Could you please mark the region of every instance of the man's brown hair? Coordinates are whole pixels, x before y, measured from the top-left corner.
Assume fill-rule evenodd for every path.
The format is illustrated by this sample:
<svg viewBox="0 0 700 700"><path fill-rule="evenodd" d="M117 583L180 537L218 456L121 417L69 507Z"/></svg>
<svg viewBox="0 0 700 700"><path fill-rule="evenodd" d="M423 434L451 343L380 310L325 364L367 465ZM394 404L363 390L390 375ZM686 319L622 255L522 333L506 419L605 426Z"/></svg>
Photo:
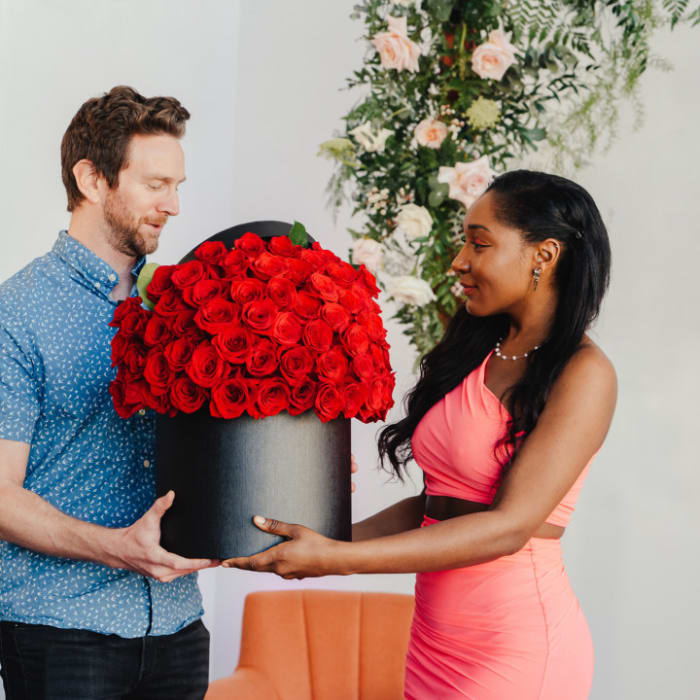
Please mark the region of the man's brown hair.
<svg viewBox="0 0 700 700"><path fill-rule="evenodd" d="M191 115L174 97L157 97L145 98L129 86L116 86L102 96L89 99L78 110L63 136L61 148L62 177L68 196L68 211L72 211L84 198L78 187L72 171L76 163L82 159L90 160L98 173L104 176L110 188L117 187L120 169L127 166L126 154L130 138L136 134L169 134L181 139L185 131L185 122Z"/></svg>

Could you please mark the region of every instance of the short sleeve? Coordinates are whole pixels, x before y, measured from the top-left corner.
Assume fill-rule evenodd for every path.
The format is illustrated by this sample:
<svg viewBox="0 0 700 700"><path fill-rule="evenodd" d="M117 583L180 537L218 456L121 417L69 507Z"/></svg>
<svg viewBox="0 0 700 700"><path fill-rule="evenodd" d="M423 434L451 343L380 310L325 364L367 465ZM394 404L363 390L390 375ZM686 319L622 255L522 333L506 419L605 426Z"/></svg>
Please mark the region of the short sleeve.
<svg viewBox="0 0 700 700"><path fill-rule="evenodd" d="M35 426L40 412L40 398L39 387L36 377L36 369L30 357L6 329L0 326L0 438L31 444Z"/></svg>

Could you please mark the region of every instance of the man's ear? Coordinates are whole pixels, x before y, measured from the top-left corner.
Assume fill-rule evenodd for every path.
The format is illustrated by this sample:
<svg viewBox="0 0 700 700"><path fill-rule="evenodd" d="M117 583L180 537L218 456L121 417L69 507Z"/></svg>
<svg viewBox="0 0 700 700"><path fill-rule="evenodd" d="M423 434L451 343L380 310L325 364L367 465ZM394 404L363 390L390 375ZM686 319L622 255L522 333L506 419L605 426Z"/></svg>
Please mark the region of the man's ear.
<svg viewBox="0 0 700 700"><path fill-rule="evenodd" d="M94 204L99 204L101 200L100 194L100 180L103 178L97 172L93 163L87 159L82 159L73 166L72 170L78 188L86 200Z"/></svg>

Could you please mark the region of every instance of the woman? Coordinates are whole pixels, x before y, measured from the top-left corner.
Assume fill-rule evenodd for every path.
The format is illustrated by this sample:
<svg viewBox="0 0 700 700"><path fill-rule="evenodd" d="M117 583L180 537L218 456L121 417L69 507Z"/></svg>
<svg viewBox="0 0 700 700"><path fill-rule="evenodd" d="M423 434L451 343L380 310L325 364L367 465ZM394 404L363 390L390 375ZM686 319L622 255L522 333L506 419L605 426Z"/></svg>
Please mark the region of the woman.
<svg viewBox="0 0 700 700"><path fill-rule="evenodd" d="M408 498L354 526L352 543L333 541L303 527L256 518L261 529L287 536L289 540L259 555L226 562L240 568L275 572L286 578L351 573L417 572L415 611L407 657L405 694L408 699L549 700L588 698L592 679L593 651L589 631L562 564L560 541L591 461L608 431L616 400L616 376L610 361L585 333L598 312L609 278L610 251L607 233L595 203L583 188L562 177L520 170L500 175L470 208L464 221L465 244L451 265L466 294L466 302L452 320L441 342L422 360L420 380L409 396L406 418L383 429L379 442L380 456L388 458L397 474L412 456L423 470L426 488L420 496Z"/></svg>

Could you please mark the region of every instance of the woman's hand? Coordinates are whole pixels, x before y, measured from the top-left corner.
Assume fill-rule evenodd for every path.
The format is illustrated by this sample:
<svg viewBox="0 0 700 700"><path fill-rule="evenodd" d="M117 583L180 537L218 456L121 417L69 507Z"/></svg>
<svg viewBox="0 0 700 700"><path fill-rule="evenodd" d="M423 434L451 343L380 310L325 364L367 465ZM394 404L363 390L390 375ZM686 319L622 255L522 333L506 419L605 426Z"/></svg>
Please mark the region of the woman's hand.
<svg viewBox="0 0 700 700"><path fill-rule="evenodd" d="M259 571L275 573L285 579L300 579L341 573L337 568L337 547L342 543L324 536L306 527L255 516L253 520L256 526L266 532L285 537L289 540L254 556L233 558L222 562L222 566L254 571Z"/></svg>
<svg viewBox="0 0 700 700"><path fill-rule="evenodd" d="M358 470L358 466L355 459L354 455L351 455L351 473L356 473ZM351 481L351 493L354 493L356 489L355 481Z"/></svg>

